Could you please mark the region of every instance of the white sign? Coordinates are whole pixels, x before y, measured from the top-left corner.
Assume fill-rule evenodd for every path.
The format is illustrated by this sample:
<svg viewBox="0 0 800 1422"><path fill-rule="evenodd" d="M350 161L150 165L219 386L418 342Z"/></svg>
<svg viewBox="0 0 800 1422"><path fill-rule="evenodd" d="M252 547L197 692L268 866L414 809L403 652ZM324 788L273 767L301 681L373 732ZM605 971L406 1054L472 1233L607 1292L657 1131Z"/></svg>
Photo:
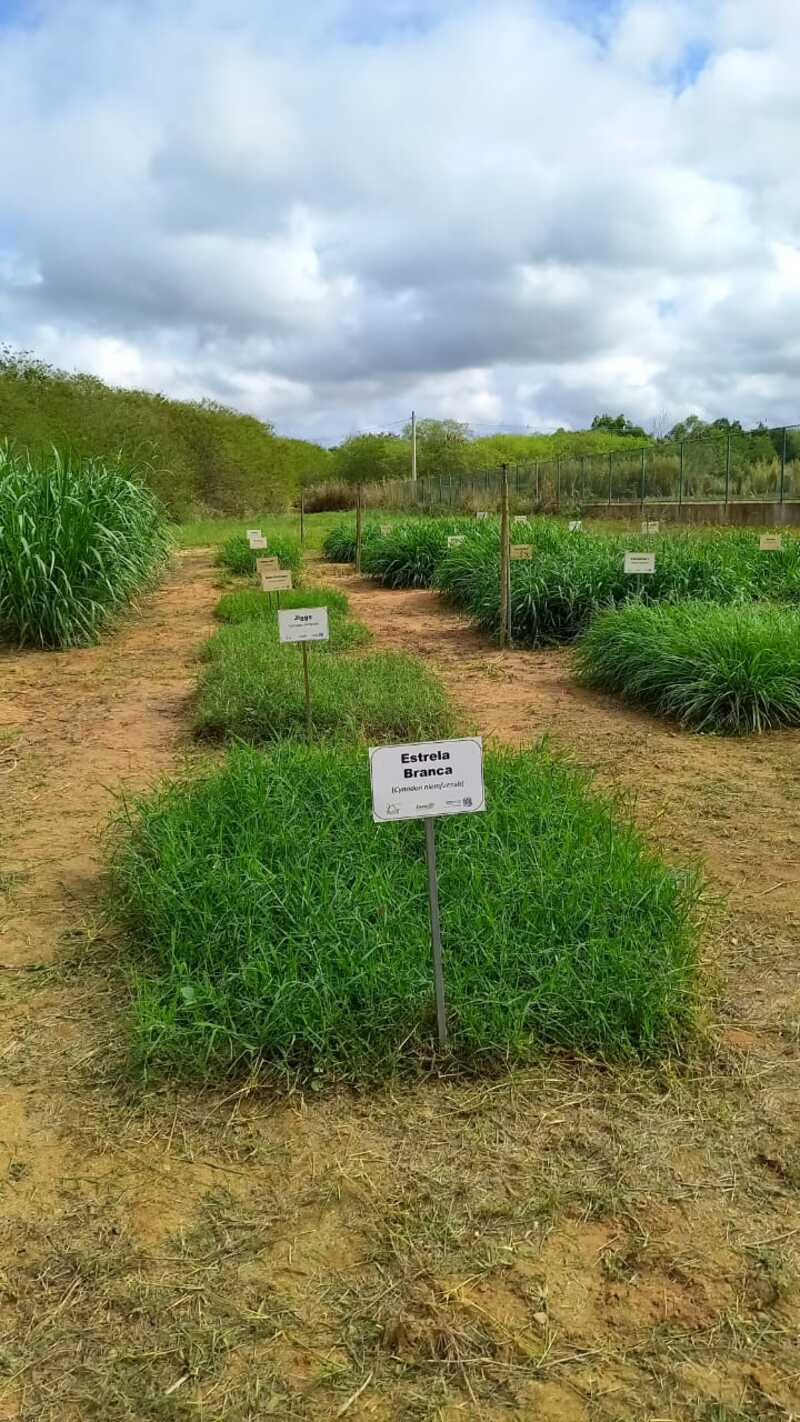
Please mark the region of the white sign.
<svg viewBox="0 0 800 1422"><path fill-rule="evenodd" d="M533 558L533 545L529 544L512 544L510 547L510 556L511 560L529 560Z"/></svg>
<svg viewBox="0 0 800 1422"><path fill-rule="evenodd" d="M261 535L251 535L249 538L249 545L251 550L263 549L267 547L267 541L265 537Z"/></svg>
<svg viewBox="0 0 800 1422"><path fill-rule="evenodd" d="M260 537L262 533L261 529L246 529L246 535L249 540L254 537Z"/></svg>
<svg viewBox="0 0 800 1422"><path fill-rule="evenodd" d="M658 534L660 527L659 521L644 521L641 526L641 531L646 534Z"/></svg>
<svg viewBox="0 0 800 1422"><path fill-rule="evenodd" d="M481 520L486 519L490 516L487 511L481 511L476 513L476 518Z"/></svg>
<svg viewBox="0 0 800 1422"><path fill-rule="evenodd" d="M380 527L380 535L384 537L389 536L392 530L391 525L383 524Z"/></svg>
<svg viewBox="0 0 800 1422"><path fill-rule="evenodd" d="M272 592L287 591L292 589L292 578L291 571L287 570L282 570L275 572L261 573L261 586L263 591L268 592Z"/></svg>
<svg viewBox="0 0 800 1422"><path fill-rule="evenodd" d="M482 737L369 748L369 755L374 821L381 822L476 812L485 810Z"/></svg>
<svg viewBox="0 0 800 1422"><path fill-rule="evenodd" d="M759 547L761 551L782 551L782 535L779 533L768 533L760 536Z"/></svg>
<svg viewBox="0 0 800 1422"><path fill-rule="evenodd" d="M277 556L271 556L267 558L261 558L256 560L256 571L259 576L265 573L275 572L279 571L279 560Z"/></svg>
<svg viewBox="0 0 800 1422"><path fill-rule="evenodd" d="M624 574L653 574L655 570L655 553L625 552L624 557Z"/></svg>
<svg viewBox="0 0 800 1422"><path fill-rule="evenodd" d="M582 529L582 520L578 519L573 520L569 521L568 528L570 532L581 531Z"/></svg>
<svg viewBox="0 0 800 1422"><path fill-rule="evenodd" d="M516 524L521 522L528 523L528 516L523 514L513 516L512 520L512 524Z"/></svg>
<svg viewBox="0 0 800 1422"><path fill-rule="evenodd" d="M279 639L281 643L288 643L329 640L328 610L326 606L317 608L301 608L278 611Z"/></svg>
<svg viewBox="0 0 800 1422"><path fill-rule="evenodd" d="M449 535L447 538L447 544L448 548L461 546L465 541L465 535Z"/></svg>

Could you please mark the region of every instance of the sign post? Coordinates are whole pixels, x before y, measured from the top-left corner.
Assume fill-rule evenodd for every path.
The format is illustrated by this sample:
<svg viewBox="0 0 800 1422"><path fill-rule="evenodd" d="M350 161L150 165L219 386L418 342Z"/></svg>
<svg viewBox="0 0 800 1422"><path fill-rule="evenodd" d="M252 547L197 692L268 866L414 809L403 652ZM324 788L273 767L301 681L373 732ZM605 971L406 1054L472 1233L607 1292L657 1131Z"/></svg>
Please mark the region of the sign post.
<svg viewBox="0 0 800 1422"><path fill-rule="evenodd" d="M421 818L425 820L425 844L438 1043L441 1051L447 1050L447 1027L435 834L435 819L440 816L485 811L482 737L469 737L455 740L369 748L373 817L376 823Z"/></svg>
<svg viewBox="0 0 800 1422"><path fill-rule="evenodd" d="M510 535L508 467L504 462L501 467L501 511L500 534L500 644L503 648L511 646L511 629L510 564L509 549Z"/></svg>
<svg viewBox="0 0 800 1422"><path fill-rule="evenodd" d="M642 552L624 552L624 574L633 575L637 577L637 592L641 597L642 587L641 579L643 575L651 575L655 573L655 554Z"/></svg>
<svg viewBox="0 0 800 1422"><path fill-rule="evenodd" d="M301 608L278 611L279 643L301 643L304 682L306 735L310 742L312 733L310 687L308 657L308 642L329 640L328 608Z"/></svg>
<svg viewBox="0 0 800 1422"><path fill-rule="evenodd" d="M356 497L356 551L355 568L357 573L361 574L363 528L362 489L360 481L357 486Z"/></svg>

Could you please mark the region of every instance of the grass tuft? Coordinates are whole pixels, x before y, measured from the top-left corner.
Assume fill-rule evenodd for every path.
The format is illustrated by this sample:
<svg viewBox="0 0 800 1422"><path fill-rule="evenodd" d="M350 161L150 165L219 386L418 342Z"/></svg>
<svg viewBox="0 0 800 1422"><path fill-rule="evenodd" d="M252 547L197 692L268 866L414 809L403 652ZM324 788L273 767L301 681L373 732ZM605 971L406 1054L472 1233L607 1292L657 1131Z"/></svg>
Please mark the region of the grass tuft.
<svg viewBox="0 0 800 1422"><path fill-rule="evenodd" d="M136 989L135 1026L138 1055L146 1068L212 1079L268 1062L276 1071L359 1081L382 1076L430 1057L433 1034L430 950L422 828L417 822L377 827L371 818L365 750L282 744L267 755L242 746L197 779L171 782L129 803L118 825L113 878L130 935L142 954ZM617 817L607 800L591 792L585 776L542 750L489 752L486 758L487 812L440 821L438 839L443 942L454 1062L475 1068L533 1058L548 1046L613 1058L652 1058L680 1050L694 1021L696 993L695 912L698 887L693 877L667 867L633 826Z"/></svg>
<svg viewBox="0 0 800 1422"><path fill-rule="evenodd" d="M215 616L223 622L236 623L253 620L265 620L276 622L276 606L270 595L257 588L245 588L222 595L215 609ZM311 587L282 592L280 596L280 606L285 609L326 606L331 614L347 616L350 603L345 594L335 589L324 587Z"/></svg>
<svg viewBox="0 0 800 1422"><path fill-rule="evenodd" d="M362 656L332 656L320 651L325 644L311 646L309 654L313 734L347 740L358 738L407 741L452 735L457 721L452 705L440 683L416 658L386 651ZM305 705L300 647L280 645L274 624L247 621L220 629L204 649L207 662L199 683L196 729L199 735L215 739L244 739L258 744L284 737L305 736ZM331 620L330 651L344 651L364 638L361 626L337 617Z"/></svg>
<svg viewBox="0 0 800 1422"><path fill-rule="evenodd" d="M659 713L677 717L683 725L701 731L738 734L800 724L800 612L773 606L719 606L701 603L654 607L637 604L599 614L584 634L577 651L577 673L585 683L620 694Z"/></svg>
<svg viewBox="0 0 800 1422"><path fill-rule="evenodd" d="M18 644L53 649L93 643L114 615L154 578L168 551L162 510L155 496L141 485L122 462L79 458L53 450L49 455L36 457L20 452L0 444L0 639Z"/></svg>
<svg viewBox="0 0 800 1422"><path fill-rule="evenodd" d="M218 546L215 560L216 565L224 568L233 575L244 576L256 573L257 558L278 556L280 567L291 571L295 578L299 578L302 567L302 554L299 542L295 539L284 535L266 534L267 547L263 549L251 549L245 533L241 533L231 536Z"/></svg>

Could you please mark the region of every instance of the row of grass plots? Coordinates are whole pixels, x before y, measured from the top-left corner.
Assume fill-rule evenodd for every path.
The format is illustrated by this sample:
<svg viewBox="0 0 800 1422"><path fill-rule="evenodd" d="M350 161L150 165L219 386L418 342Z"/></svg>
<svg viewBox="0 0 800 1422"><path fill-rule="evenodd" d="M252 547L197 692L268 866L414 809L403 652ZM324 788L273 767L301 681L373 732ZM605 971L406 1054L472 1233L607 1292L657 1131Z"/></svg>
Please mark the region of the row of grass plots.
<svg viewBox="0 0 800 1422"><path fill-rule="evenodd" d="M468 730L436 677L414 658L368 651L342 591L312 587L285 593L283 609L327 608L331 640L311 649L311 726L305 716L300 651L279 641L276 612L266 594L250 585L222 596L216 614L223 624L204 648L197 701L197 730L232 746L123 807L113 841L113 884L135 962L134 1040L141 1070L206 1081L260 1069L274 1081L373 1081L393 1073L428 1070L436 1041L422 828L416 822L375 824L371 812L368 743L439 741ZM698 1013L696 950L700 885L695 875L666 866L618 807L594 791L584 775L541 748L489 752L485 755L486 810L440 820L438 852L440 902L449 1013L448 1068L479 1071L530 1060L547 1048L646 1060L684 1050Z"/></svg>
<svg viewBox="0 0 800 1422"><path fill-rule="evenodd" d="M418 823L376 826L371 818L366 754L363 746L322 747L283 742L268 753L235 747L222 764L130 803L118 831L114 870L119 909L140 952L135 1012L137 1052L144 1067L207 1079L264 1065L295 1078L364 1081L429 1062L434 1034L425 874ZM485 764L487 811L439 823L439 876L453 1060L476 1070L531 1058L548 1046L613 1058L658 1056L681 1049L696 1012L695 922L698 886L692 877L668 868L578 773L542 750L487 753Z"/></svg>
<svg viewBox="0 0 800 1422"><path fill-rule="evenodd" d="M289 536L272 534L266 539L264 549L253 547L246 533L234 534L220 545L216 554L216 565L234 576L249 576L256 573L257 560L265 555L277 557L280 568L291 572L294 578L299 577L302 569L302 553L299 541Z"/></svg>
<svg viewBox="0 0 800 1422"><path fill-rule="evenodd" d="M92 643L141 590L153 582L168 552L163 512L156 498L121 461L81 460L55 452L34 457L5 445L0 446L0 639L19 645L55 649Z"/></svg>
<svg viewBox="0 0 800 1422"><path fill-rule="evenodd" d="M771 605L728 605L690 602L674 605L648 606L640 603L598 613L578 643L577 670L584 683L619 694L696 730L736 734L800 725L800 611Z"/></svg>

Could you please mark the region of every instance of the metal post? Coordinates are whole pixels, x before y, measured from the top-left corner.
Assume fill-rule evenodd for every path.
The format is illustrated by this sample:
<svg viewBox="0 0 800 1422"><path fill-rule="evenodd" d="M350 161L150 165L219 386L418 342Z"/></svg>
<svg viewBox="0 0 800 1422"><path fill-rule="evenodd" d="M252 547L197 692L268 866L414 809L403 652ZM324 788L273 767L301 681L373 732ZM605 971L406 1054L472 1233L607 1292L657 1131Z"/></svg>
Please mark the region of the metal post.
<svg viewBox="0 0 800 1422"><path fill-rule="evenodd" d="M310 742L312 734L311 713L310 689L308 659L308 648L306 642L301 642L303 661L305 704L306 736Z"/></svg>
<svg viewBox="0 0 800 1422"><path fill-rule="evenodd" d="M725 480L725 491L724 502L727 507L729 500L730 478L731 437L729 432L727 436L726 451Z"/></svg>
<svg viewBox="0 0 800 1422"><path fill-rule="evenodd" d="M787 430L785 426L783 429L782 450L780 476L780 485L779 500L781 504L784 502L785 480L786 455L787 445Z"/></svg>
<svg viewBox="0 0 800 1422"><path fill-rule="evenodd" d="M447 1050L447 1027L441 937L435 835L435 820L427 817L424 821L425 826L426 854L431 931L433 971L439 1048L442 1052Z"/></svg>
<svg viewBox="0 0 800 1422"><path fill-rule="evenodd" d="M356 572L360 574L361 570L362 542L362 488L360 482L357 486L356 505Z"/></svg>
<svg viewBox="0 0 800 1422"><path fill-rule="evenodd" d="M300 537L301 547L304 543L304 492L301 486L300 495Z"/></svg>
<svg viewBox="0 0 800 1422"><path fill-rule="evenodd" d="M613 481L612 464L612 453L609 451L608 460L608 505L610 508L612 501L612 485Z"/></svg>
<svg viewBox="0 0 800 1422"><path fill-rule="evenodd" d="M508 465L504 463L501 467L501 514L500 537L500 647L510 647L511 637L510 633L511 613L510 586L510 535Z"/></svg>
<svg viewBox="0 0 800 1422"><path fill-rule="evenodd" d="M411 478L415 483L417 479L417 447L416 424L416 418L415 411L412 410L411 415Z"/></svg>
<svg viewBox="0 0 800 1422"><path fill-rule="evenodd" d="M679 507L682 506L684 477L684 442L681 440L679 455L679 480L678 501Z"/></svg>

